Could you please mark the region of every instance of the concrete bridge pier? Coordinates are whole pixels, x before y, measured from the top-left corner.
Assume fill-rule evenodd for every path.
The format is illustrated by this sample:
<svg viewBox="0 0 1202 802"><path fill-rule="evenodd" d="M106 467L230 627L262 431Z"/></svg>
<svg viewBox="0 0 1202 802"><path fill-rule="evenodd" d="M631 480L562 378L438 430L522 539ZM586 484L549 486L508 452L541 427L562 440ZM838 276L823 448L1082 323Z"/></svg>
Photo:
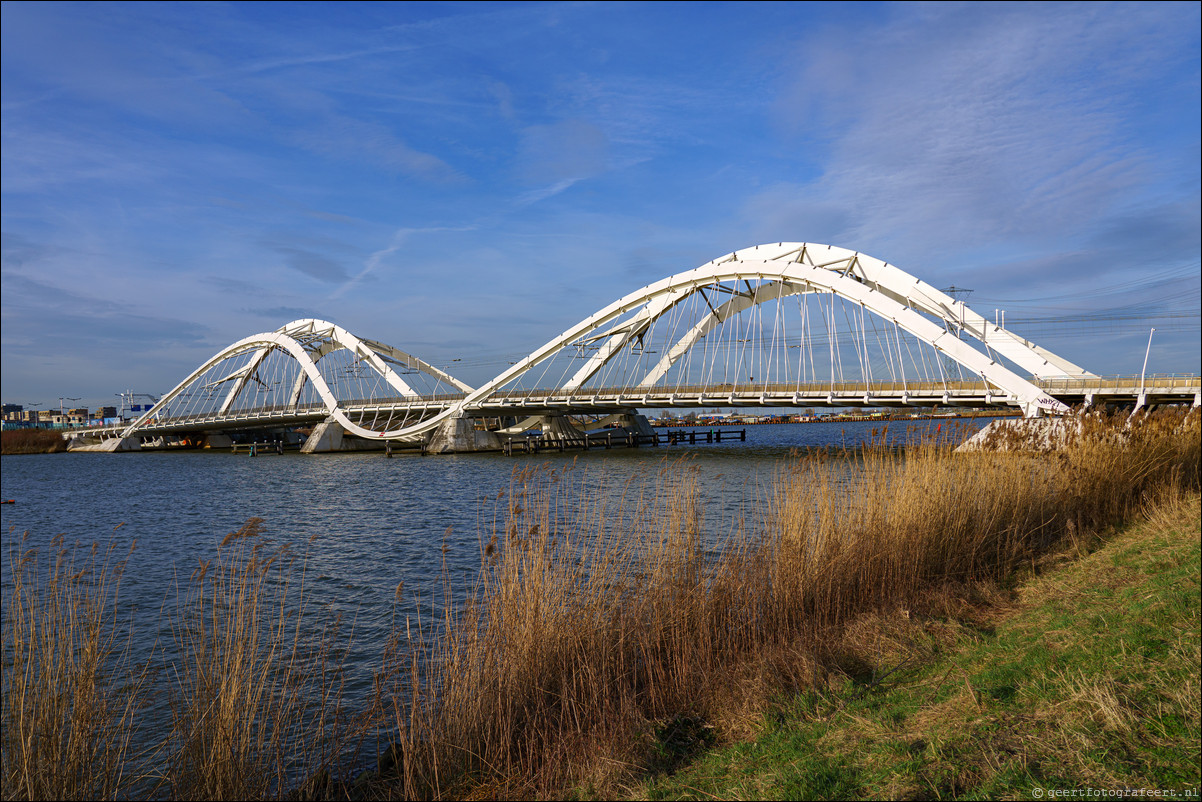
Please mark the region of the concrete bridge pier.
<svg viewBox="0 0 1202 802"><path fill-rule="evenodd" d="M345 430L335 419L328 419L315 426L306 441L301 448L301 453L309 454L316 453L326 453L342 451Z"/></svg>
<svg viewBox="0 0 1202 802"><path fill-rule="evenodd" d="M69 437L67 450L71 452L89 452L110 453L130 451L136 451L141 449L141 437L124 437L114 436L105 438L92 435L81 434Z"/></svg>
<svg viewBox="0 0 1202 802"><path fill-rule="evenodd" d="M653 438L657 435L645 415L634 412L626 412L613 416L613 422L622 428L632 433L644 437Z"/></svg>
<svg viewBox="0 0 1202 802"><path fill-rule="evenodd" d="M466 453L502 450L502 443L497 433L484 430L477 430L475 420L467 416L455 416L447 419L434 431L425 447L425 452L429 454Z"/></svg>
<svg viewBox="0 0 1202 802"><path fill-rule="evenodd" d="M348 434L339 422L331 416L317 425L301 447L301 454L367 451L384 451L386 446L386 440L369 440Z"/></svg>
<svg viewBox="0 0 1202 802"><path fill-rule="evenodd" d="M569 442L581 442L585 436L585 432L578 428L565 415L553 414L542 416L541 430L543 441L556 442L562 441Z"/></svg>

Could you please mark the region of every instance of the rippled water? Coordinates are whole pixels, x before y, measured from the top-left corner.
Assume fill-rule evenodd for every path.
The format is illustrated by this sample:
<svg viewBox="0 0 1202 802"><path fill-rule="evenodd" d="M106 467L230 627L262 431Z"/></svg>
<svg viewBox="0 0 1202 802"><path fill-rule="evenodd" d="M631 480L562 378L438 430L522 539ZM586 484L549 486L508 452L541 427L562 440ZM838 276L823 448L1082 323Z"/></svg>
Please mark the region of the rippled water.
<svg viewBox="0 0 1202 802"><path fill-rule="evenodd" d="M150 633L166 636L157 614L179 575L185 580L200 561L213 557L219 540L254 515L265 519L267 535L303 550L310 538L306 594L310 602L357 622L353 660L363 683L395 615L394 590L403 580L408 600L419 594L434 599L444 554L451 573L468 580L479 565L479 536L491 534L493 500L508 487L513 469L535 465L559 468L574 463L586 482L614 489L650 487L665 461L688 456L697 473L707 529L717 538L740 516L756 511L780 463L796 447L864 443L882 424L849 422L748 426L746 442L507 457L499 454L385 457L380 453L258 456L209 452L3 456L0 495L17 503L3 506L3 583L8 584L9 551L25 535L28 546L44 549L55 535L64 534L67 543L114 542L121 554L137 541L121 590L124 602L138 607ZM891 423L888 436L894 440L948 427L948 422L924 421L911 425Z"/></svg>

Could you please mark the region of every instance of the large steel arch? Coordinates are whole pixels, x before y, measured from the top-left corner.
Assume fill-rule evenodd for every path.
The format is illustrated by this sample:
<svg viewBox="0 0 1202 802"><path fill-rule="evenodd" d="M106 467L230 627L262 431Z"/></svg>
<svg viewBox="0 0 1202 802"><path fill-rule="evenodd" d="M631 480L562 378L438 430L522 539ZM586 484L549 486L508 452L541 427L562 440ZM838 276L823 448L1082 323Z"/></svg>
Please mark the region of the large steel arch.
<svg viewBox="0 0 1202 802"><path fill-rule="evenodd" d="M318 367L318 361L340 350L348 351L377 374L401 398L418 399L422 396L393 369L392 365L401 365L446 383L466 394L474 389L453 376L414 356L389 345L357 337L341 327L323 320L301 318L270 332L259 333L242 339L221 350L191 373L123 432L124 438L133 435L177 401L186 390L211 369L230 359L249 353L251 357L243 366L206 385L208 389L228 382L229 386L217 414L227 413L234 400L257 376L258 369L273 351L284 352L294 360L300 369L289 395L295 405L306 382L315 390L328 414L348 431L364 437L380 437L379 432L361 426L350 418Z"/></svg>
<svg viewBox="0 0 1202 802"><path fill-rule="evenodd" d="M1067 408L1029 380L1004 366L990 350L1037 376L1091 376L1086 370L988 321L967 306L912 275L875 258L835 246L809 243L776 243L733 252L694 269L664 278L622 297L551 340L488 383L469 393L457 406L412 427L387 434L407 439L422 435L488 397L570 344L587 339L602 343L595 355L568 380L563 389L578 387L657 319L692 293L720 281L738 281L750 278L772 281L772 290L734 299L713 310L713 322L766 300L799 293L833 293L917 336L977 376L1011 396L1027 415L1067 413ZM710 323L703 322L683 337L663 359L668 361L648 374L641 384L650 384L700 337ZM964 333L988 347L984 354L962 339ZM636 309L637 314L610 329L605 327Z"/></svg>

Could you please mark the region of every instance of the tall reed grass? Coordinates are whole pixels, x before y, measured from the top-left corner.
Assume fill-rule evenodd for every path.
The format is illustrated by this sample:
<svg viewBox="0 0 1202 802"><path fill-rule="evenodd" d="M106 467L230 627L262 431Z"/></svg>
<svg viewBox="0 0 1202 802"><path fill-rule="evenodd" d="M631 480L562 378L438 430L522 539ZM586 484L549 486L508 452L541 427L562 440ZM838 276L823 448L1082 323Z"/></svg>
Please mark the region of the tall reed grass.
<svg viewBox="0 0 1202 802"><path fill-rule="evenodd" d="M113 799L130 783L133 725L146 677L129 660L128 628L123 627L118 595L125 563L111 551L95 547L81 554L57 539L51 545L53 552L43 561L35 551L24 549L11 562L11 583L5 600L2 675L2 735L3 795L4 799Z"/></svg>
<svg viewBox="0 0 1202 802"><path fill-rule="evenodd" d="M350 732L341 707L343 677L340 662L333 658L338 648L340 622L310 622L303 600L304 566L295 567L288 546L271 546L263 537L263 520L255 517L223 540L214 559L201 563L192 575L173 617L174 645L170 687L173 726L167 748L170 758L163 782L173 799L277 799L297 789L311 796L329 784L330 771L335 771Z"/></svg>
<svg viewBox="0 0 1202 802"><path fill-rule="evenodd" d="M1062 449L1040 454L1021 441L958 455L944 442L800 454L780 467L751 521L705 522L701 497L708 491L688 462L665 463L653 486L600 484L587 469L518 469L480 532L480 574L465 596L445 571L441 599L423 598L416 614L397 619L370 699L345 700L340 658L348 640L338 623L313 616L305 602L304 560L267 541L261 520L252 518L189 576L165 611L172 636L148 662L135 663L128 648L134 625L117 602L124 561L94 550L80 567L61 542L49 563L32 553L16 555L4 604L2 777L4 798L55 799L155 796L181 799L550 797L572 788L608 795L637 773L665 766L698 745L753 721L771 694L816 683L837 661L832 648L862 616L925 604L924 599L1002 581L1065 546L1081 546L1161 496L1198 490L1202 450L1198 412L1123 417L1085 416L1076 420ZM381 732L388 743L368 783L352 781L358 753Z"/></svg>
<svg viewBox="0 0 1202 802"><path fill-rule="evenodd" d="M313 799L332 791L357 760L357 750L371 729L372 700L350 712L343 705L341 623L310 615L304 597L304 560L297 564L287 547L270 545L260 519L253 518L223 540L213 558L199 565L163 609L172 637L170 644L155 643L155 628L120 605L119 590L128 561L115 559L111 550L69 548L57 539L49 556L30 549L10 557L4 609L2 735L0 742L0 775L3 799L264 799L300 795ZM142 644L136 659L132 645Z"/></svg>
<svg viewBox="0 0 1202 802"><path fill-rule="evenodd" d="M1001 581L1056 549L1083 542L1136 513L1157 496L1199 489L1200 432L1198 412L1124 418L1094 415L1077 418L1062 450L1043 453L1012 441L1006 449L958 454L933 440L899 450L879 445L856 451L803 454L782 467L767 501L771 512L764 528L737 526L716 551L701 538L700 484L686 463L666 469L654 494L630 498L590 485L587 472L525 471L517 473L492 530L482 540L482 572L468 603L434 627L410 628L392 662L409 670L398 678L394 717L400 757L394 792L403 797L559 795L569 786L610 794L634 773L663 765L665 751L705 742L709 725L730 728L774 691L807 686L830 664L829 650L858 615L908 607L933 593Z"/></svg>

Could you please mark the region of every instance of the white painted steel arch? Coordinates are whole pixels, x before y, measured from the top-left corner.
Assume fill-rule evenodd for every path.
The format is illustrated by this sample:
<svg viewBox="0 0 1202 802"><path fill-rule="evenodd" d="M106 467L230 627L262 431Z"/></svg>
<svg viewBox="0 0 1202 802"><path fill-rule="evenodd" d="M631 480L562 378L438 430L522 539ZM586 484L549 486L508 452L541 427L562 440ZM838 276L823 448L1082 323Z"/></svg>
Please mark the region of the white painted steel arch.
<svg viewBox="0 0 1202 802"><path fill-rule="evenodd" d="M1091 377L1086 370L986 320L962 303L912 275L878 259L835 246L807 243L779 243L757 246L723 256L697 268L661 279L617 300L551 340L483 386L475 389L415 357L381 343L360 339L341 328L322 320L297 320L273 332L255 335L231 345L200 367L125 432L130 435L200 375L225 358L259 348L254 358L240 371L220 380L233 382L224 410L254 373L256 364L274 347L287 351L303 369L292 398L297 398L305 380L313 384L330 416L350 433L372 439L421 440L445 421L486 403L489 398L561 350L583 342L595 344L597 350L559 389L569 391L580 388L617 354L640 337L656 321L693 294L722 282L757 281L755 292L738 293L717 307L706 301L711 311L674 342L637 386L650 387L666 375L673 365L713 328L738 313L766 301L810 293L832 293L925 342L1007 396L1029 415L1066 412L1067 408L1031 382L999 362L1000 356L1037 378ZM376 370L401 397L417 398L415 391L385 363L383 357L401 361L459 389L467 395L438 414L420 422L382 431L367 429L349 418L317 368L318 359L339 348L349 349ZM965 334L984 345L984 353L960 337Z"/></svg>
<svg viewBox="0 0 1202 802"><path fill-rule="evenodd" d="M473 388L447 373L401 350L379 342L359 338L337 325L317 319L302 319L291 322L272 332L261 333L242 339L219 352L195 370L124 431L122 436L130 436L174 402L185 389L212 367L229 358L249 352L255 353L245 366L214 383L232 382L219 410L224 414L239 393L252 380L259 365L274 348L286 352L297 362L301 370L291 394L294 406L306 380L312 385L330 415L349 431L360 436L378 438L381 433L359 426L348 417L317 366L321 358L343 348L368 364L402 397L419 398L419 394L386 363L383 357L395 360L453 386L463 392L471 392Z"/></svg>
<svg viewBox="0 0 1202 802"><path fill-rule="evenodd" d="M963 304L921 280L878 259L835 246L807 243L776 243L734 252L694 269L668 277L626 295L559 335L488 383L469 393L457 406L417 425L388 434L407 440L431 431L446 419L483 400L568 345L584 338L604 342L596 354L569 381L564 389L577 387L656 319L693 292L718 282L751 278L778 281L776 294L763 294L753 302L794 293L828 291L855 302L935 347L982 379L1009 394L1027 415L1063 414L1069 409L1037 386L961 340L954 331L967 333L1018 365L1038 376L1091 376L1087 371L989 322ZM615 328L604 329L609 323L642 306L642 311ZM699 336L692 332L678 342L680 356ZM657 368L643 381L643 385L667 371ZM945 326L938 326L919 311L944 320ZM751 304L739 307L733 299L728 311L731 315Z"/></svg>

